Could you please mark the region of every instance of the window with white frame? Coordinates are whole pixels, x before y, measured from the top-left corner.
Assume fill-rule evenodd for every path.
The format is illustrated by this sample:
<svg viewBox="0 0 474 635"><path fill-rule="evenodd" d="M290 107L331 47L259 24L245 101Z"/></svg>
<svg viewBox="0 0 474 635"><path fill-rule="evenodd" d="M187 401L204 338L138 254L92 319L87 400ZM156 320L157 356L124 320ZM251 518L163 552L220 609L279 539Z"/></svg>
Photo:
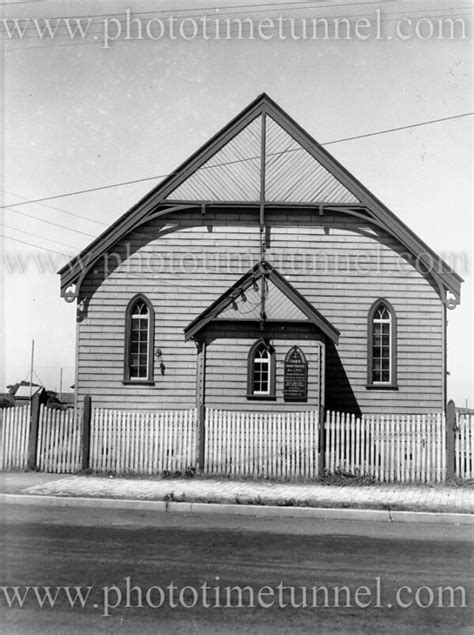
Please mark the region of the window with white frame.
<svg viewBox="0 0 474 635"><path fill-rule="evenodd" d="M126 318L126 331L124 380L132 382L149 382L153 380L153 326L154 314L150 302L143 296L141 295L132 300L127 309Z"/></svg>
<svg viewBox="0 0 474 635"><path fill-rule="evenodd" d="M368 361L368 385L372 387L394 387L396 383L396 328L395 315L393 309L389 303L383 299L374 303L369 314L368 345L369 349Z"/></svg>
<svg viewBox="0 0 474 635"><path fill-rule="evenodd" d="M270 352L262 345L260 345L255 352L253 363L254 367L253 372L253 394L257 394L268 395L270 391Z"/></svg>
<svg viewBox="0 0 474 635"><path fill-rule="evenodd" d="M248 396L258 398L274 397L275 388L275 370L274 349L265 341L259 340L250 348L248 363Z"/></svg>

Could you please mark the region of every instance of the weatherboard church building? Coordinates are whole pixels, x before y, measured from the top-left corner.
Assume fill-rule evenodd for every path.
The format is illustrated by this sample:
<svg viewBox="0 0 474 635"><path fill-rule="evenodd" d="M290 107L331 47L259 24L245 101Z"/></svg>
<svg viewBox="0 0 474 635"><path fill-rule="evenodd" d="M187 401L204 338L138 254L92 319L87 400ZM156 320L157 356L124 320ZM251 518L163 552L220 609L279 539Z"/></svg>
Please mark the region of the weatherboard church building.
<svg viewBox="0 0 474 635"><path fill-rule="evenodd" d="M357 413L423 413L443 410L446 399L446 308L455 308L460 296L460 277L271 99L263 93L61 270L61 294L69 301L77 300L77 355L76 384L79 400L90 394L95 406L140 411L208 406L224 410L285 411L328 409Z"/></svg>

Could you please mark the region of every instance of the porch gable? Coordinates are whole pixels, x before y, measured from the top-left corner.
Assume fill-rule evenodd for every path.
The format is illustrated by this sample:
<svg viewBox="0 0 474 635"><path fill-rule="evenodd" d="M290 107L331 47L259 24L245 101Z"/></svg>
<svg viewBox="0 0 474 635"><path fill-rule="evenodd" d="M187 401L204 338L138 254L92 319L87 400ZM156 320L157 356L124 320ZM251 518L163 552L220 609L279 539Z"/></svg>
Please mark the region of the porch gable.
<svg viewBox="0 0 474 635"><path fill-rule="evenodd" d="M268 262L262 261L257 264L187 326L184 330L186 342L192 338L196 339L199 332L212 321L227 320L233 320L258 322L310 322L323 332L331 341L337 344L340 332L301 294Z"/></svg>

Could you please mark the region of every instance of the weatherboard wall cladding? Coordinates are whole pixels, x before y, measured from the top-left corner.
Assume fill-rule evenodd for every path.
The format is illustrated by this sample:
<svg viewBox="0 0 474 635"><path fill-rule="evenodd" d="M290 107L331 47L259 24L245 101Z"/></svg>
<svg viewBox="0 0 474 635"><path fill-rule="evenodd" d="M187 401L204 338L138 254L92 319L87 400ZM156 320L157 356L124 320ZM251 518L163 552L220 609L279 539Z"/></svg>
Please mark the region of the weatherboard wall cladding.
<svg viewBox="0 0 474 635"><path fill-rule="evenodd" d="M206 360L206 404L212 408L260 411L283 411L287 410L298 411L317 409L321 405L320 394L320 370L322 344L315 333L311 333L312 329L296 326L286 327L283 333L280 329L270 328L265 332L275 349L275 396L270 400L247 399L247 363L249 350L260 335L258 326L249 329L245 337L221 337L227 328L218 322L210 331L214 339L207 347ZM299 401L285 402L283 393L284 381L284 362L287 353L295 344L299 345L305 356L308 364L307 399ZM300 336L304 330L304 337Z"/></svg>
<svg viewBox="0 0 474 635"><path fill-rule="evenodd" d="M238 213L181 213L143 225L123 240L86 275L81 287L81 297L85 298L85 311L79 323L78 390L80 399L90 393L96 406L148 410L194 407L196 398L196 347L193 341L184 343L183 329L253 266L260 259L258 212L244 209ZM321 216L296 209L291 213L266 212L268 247L265 258L341 333L338 344L327 347L326 364L326 407L337 410L359 410L365 413L420 413L440 410L443 404L442 304L434 286L403 258L401 247L385 233L371 229L361 220L341 214ZM165 371L162 375L156 358L154 386L123 385L125 311L129 301L138 292L146 294L155 310L155 347L161 348ZM387 298L397 315L398 390L367 390L367 314L376 298ZM245 381L236 384L230 371L218 390L213 382L218 357L218 344L208 346L209 397L219 391L223 397L218 406L246 409L246 367L240 370ZM230 367L237 357L246 364L249 342L241 339L234 341L228 350ZM279 409L292 407L279 399Z"/></svg>

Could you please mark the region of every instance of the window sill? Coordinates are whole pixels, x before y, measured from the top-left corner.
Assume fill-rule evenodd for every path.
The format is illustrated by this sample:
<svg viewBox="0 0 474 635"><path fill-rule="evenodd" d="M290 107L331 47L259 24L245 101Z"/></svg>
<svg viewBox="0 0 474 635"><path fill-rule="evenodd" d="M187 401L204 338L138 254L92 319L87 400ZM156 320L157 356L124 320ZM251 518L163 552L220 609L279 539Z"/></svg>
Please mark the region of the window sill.
<svg viewBox="0 0 474 635"><path fill-rule="evenodd" d="M246 396L248 400L265 401L276 401L276 395L259 395L247 394L247 396Z"/></svg>
<svg viewBox="0 0 474 635"><path fill-rule="evenodd" d="M367 384L366 387L367 390L398 391L399 389L398 385L388 384L387 385L381 384Z"/></svg>
<svg viewBox="0 0 474 635"><path fill-rule="evenodd" d="M123 385L136 385L141 386L145 385L149 386L153 386L155 385L155 381L151 380L123 380Z"/></svg>

